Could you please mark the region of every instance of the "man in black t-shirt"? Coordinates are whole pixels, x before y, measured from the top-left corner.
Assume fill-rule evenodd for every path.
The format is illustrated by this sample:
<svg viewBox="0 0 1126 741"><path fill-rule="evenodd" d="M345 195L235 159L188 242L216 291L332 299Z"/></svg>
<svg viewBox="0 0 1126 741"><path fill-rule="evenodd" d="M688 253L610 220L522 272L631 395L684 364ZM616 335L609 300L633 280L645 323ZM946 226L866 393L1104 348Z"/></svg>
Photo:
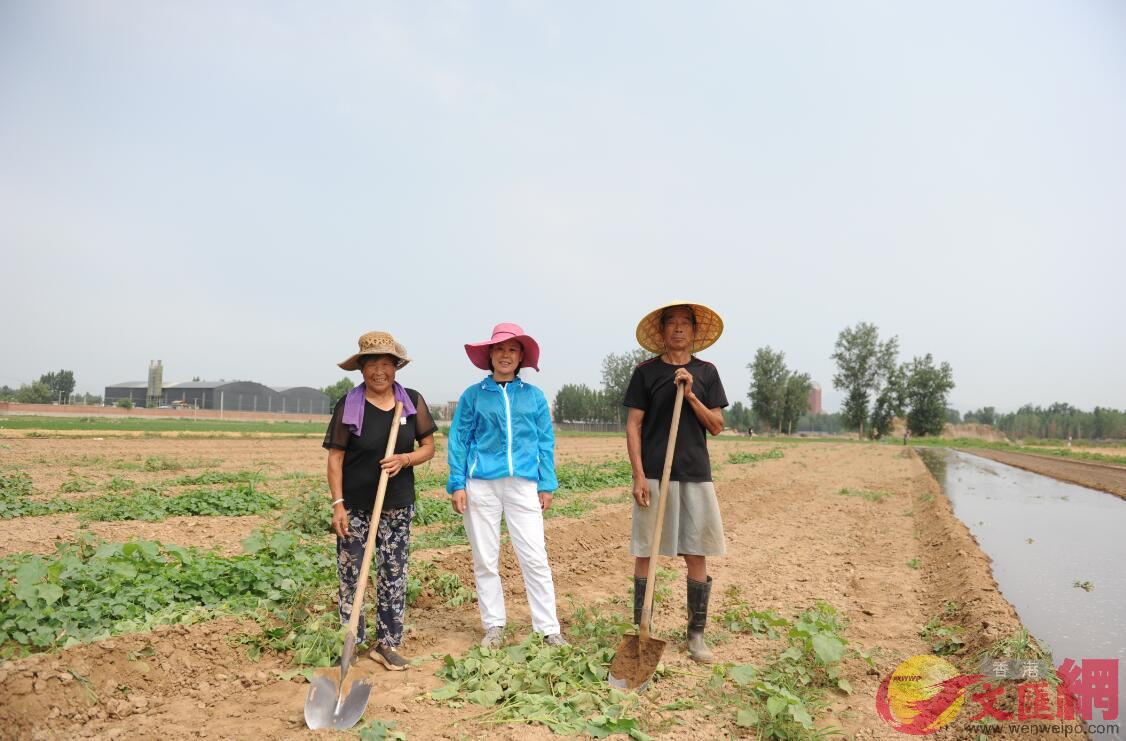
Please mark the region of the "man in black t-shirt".
<svg viewBox="0 0 1126 741"><path fill-rule="evenodd" d="M725 554L725 539L706 446L707 433L718 434L724 427L722 409L729 404L715 366L691 354L713 344L723 330L722 320L714 311L700 304L671 304L652 311L638 324L637 337L641 346L659 356L636 366L622 403L630 409L627 424L627 448L633 472L634 499L631 552L635 556L634 593L634 622L639 624L647 579L656 514L655 504L669 436L677 384L684 384L684 398L672 465L664 522L660 536L660 555L683 556L687 567L688 649L692 659L707 663L714 659L703 638L712 580L707 574L706 557Z"/></svg>

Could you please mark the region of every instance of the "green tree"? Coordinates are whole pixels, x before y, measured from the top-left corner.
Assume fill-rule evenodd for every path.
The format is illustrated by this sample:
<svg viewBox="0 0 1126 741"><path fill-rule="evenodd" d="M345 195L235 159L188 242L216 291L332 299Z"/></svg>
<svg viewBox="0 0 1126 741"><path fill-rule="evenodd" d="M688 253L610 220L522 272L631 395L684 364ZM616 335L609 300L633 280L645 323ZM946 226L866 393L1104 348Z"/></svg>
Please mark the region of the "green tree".
<svg viewBox="0 0 1126 741"><path fill-rule="evenodd" d="M348 377L344 377L334 384L325 387L320 390L329 397L329 404L330 408L334 408L338 401L346 395L356 384Z"/></svg>
<svg viewBox="0 0 1126 741"><path fill-rule="evenodd" d="M130 397L125 397L119 399L115 402L116 406L129 410L134 407L134 403Z"/></svg>
<svg viewBox="0 0 1126 741"><path fill-rule="evenodd" d="M753 414L750 409L744 406L740 401L736 401L729 407L723 410L725 422L725 426L737 430L744 431L752 427L753 423Z"/></svg>
<svg viewBox="0 0 1126 741"><path fill-rule="evenodd" d="M895 418L903 416L906 400L906 371L905 366L893 366L886 371L886 377L878 394L875 399L869 425L870 434L874 439L878 439L890 433Z"/></svg>
<svg viewBox="0 0 1126 741"><path fill-rule="evenodd" d="M849 427L857 429L863 438L864 425L869 416L869 403L873 397L878 397L895 367L898 350L898 339L894 336L882 343L879 339L878 328L873 323L861 322L854 327L846 327L838 336L831 358L836 362L838 370L833 379L834 388L846 392L842 405L842 414Z"/></svg>
<svg viewBox="0 0 1126 741"><path fill-rule="evenodd" d="M21 403L50 404L56 398L50 387L44 381L39 380L29 384L22 385L16 393L16 401Z"/></svg>
<svg viewBox="0 0 1126 741"><path fill-rule="evenodd" d="M789 373L786 381L779 427L785 430L787 434L792 433L801 416L810 409L809 396L812 385L809 374Z"/></svg>
<svg viewBox="0 0 1126 741"><path fill-rule="evenodd" d="M922 358L916 357L907 367L907 378L906 382L908 409L907 424L911 434L916 436L941 435L946 418L947 395L955 386L951 367L947 361L936 367L932 355L928 354Z"/></svg>
<svg viewBox="0 0 1126 741"><path fill-rule="evenodd" d="M784 353L780 351L773 351L771 347L767 346L758 349L752 362L747 367L751 372L752 380L748 395L752 410L758 419L766 424L768 429L782 429L788 379L790 374L784 362Z"/></svg>
<svg viewBox="0 0 1126 741"><path fill-rule="evenodd" d="M609 411L605 397L601 392L591 389L584 384L566 384L557 392L553 407L554 417L557 422L595 422L614 421L616 412Z"/></svg>
<svg viewBox="0 0 1126 741"><path fill-rule="evenodd" d="M61 370L57 372L49 372L41 376L39 381L45 384L50 390L52 395L52 399L61 402L66 401L67 397L72 394L76 384L73 372L69 370Z"/></svg>
<svg viewBox="0 0 1126 741"><path fill-rule="evenodd" d="M6 385L0 386L0 401L15 401L18 390L11 388Z"/></svg>
<svg viewBox="0 0 1126 741"><path fill-rule="evenodd" d="M652 354L640 348L618 354L611 353L604 358L602 364L602 391L606 398L605 403L612 411L612 415L608 421L624 422L627 413L622 403L630 380L637 365L652 358Z"/></svg>

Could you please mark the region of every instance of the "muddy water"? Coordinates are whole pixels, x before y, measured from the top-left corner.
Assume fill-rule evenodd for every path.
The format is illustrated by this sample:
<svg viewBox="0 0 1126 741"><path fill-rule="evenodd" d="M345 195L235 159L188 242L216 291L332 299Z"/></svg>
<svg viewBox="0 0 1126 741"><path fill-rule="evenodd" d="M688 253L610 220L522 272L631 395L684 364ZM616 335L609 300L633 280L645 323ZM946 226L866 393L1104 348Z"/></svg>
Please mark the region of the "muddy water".
<svg viewBox="0 0 1126 741"><path fill-rule="evenodd" d="M1126 679L1126 501L1109 494L1060 481L958 451L919 450L929 469L942 486L960 520L968 526L983 550L993 559L993 574L1004 596L1014 606L1027 629L1052 649L1057 667L1065 659L1119 659L1119 723L1122 728ZM1091 592L1075 586L1076 582L1089 582Z"/></svg>

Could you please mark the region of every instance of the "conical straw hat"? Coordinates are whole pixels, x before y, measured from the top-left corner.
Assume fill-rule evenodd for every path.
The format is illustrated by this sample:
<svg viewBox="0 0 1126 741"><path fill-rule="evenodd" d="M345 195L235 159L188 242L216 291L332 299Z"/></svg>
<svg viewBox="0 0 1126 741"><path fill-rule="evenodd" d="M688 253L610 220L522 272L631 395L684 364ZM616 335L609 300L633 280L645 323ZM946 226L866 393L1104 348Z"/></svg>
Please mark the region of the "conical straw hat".
<svg viewBox="0 0 1126 741"><path fill-rule="evenodd" d="M712 309L702 304L684 301L675 301L661 306L648 313L638 324L636 332L637 341L641 347L655 354L660 354L665 351L661 319L663 311L672 307L684 306L692 310L696 319L695 334L691 352L695 353L707 348L716 342L722 333L724 325L721 317Z"/></svg>

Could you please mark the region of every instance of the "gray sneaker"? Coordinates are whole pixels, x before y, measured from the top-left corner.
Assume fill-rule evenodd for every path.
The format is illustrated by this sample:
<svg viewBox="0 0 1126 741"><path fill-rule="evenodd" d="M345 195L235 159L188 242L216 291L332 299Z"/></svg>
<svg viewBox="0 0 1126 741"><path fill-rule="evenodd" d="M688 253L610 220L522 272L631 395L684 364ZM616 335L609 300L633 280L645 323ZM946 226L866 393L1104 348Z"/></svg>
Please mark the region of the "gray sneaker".
<svg viewBox="0 0 1126 741"><path fill-rule="evenodd" d="M556 633L544 636L543 643L550 646L565 646L569 645L568 641L559 633Z"/></svg>
<svg viewBox="0 0 1126 741"><path fill-rule="evenodd" d="M484 636L480 643L481 648L492 649L500 648L503 643L505 628L502 626L497 626L486 629Z"/></svg>

